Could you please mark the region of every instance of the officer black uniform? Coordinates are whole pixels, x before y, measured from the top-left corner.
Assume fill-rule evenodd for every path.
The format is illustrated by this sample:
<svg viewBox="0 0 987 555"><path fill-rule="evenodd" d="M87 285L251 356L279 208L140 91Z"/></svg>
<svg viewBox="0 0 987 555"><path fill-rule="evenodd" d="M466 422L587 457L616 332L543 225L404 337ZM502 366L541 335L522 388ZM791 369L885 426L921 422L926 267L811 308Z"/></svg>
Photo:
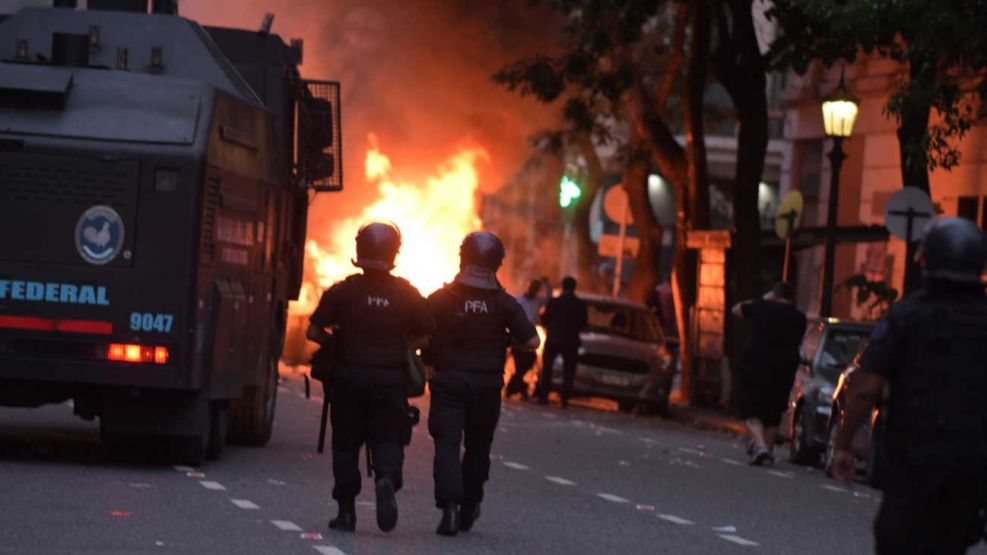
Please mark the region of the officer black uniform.
<svg viewBox="0 0 987 555"><path fill-rule="evenodd" d="M309 339L326 340L326 330L330 328L334 343L332 369L325 386L331 405L333 481L333 497L339 505L339 515L328 524L330 528L347 531L355 530L354 500L361 488L361 476L358 464L360 447L366 442L371 450L376 486L378 527L385 532L393 529L397 520L397 508L394 493L402 488L403 447L410 441L410 423L407 400L408 378L408 348L432 331L434 324L420 293L406 280L389 275L400 244L400 231L392 224L370 223L361 228L356 238L357 258L354 262L364 273L352 275L325 292L310 319Z"/></svg>
<svg viewBox="0 0 987 555"><path fill-rule="evenodd" d="M436 502L444 514L436 533L450 536L470 529L478 516L483 494L483 484L488 480L490 448L499 416L506 349L512 340L517 348L536 349L539 341L536 330L516 300L502 289L495 276L504 256L504 248L500 240L492 233L476 232L467 236L460 247L461 270L453 283L442 288L428 298L428 304L437 326L426 353L426 362L436 369L430 383L431 402L428 426L435 443L434 477ZM460 459L461 444L466 447Z"/></svg>
<svg viewBox="0 0 987 555"><path fill-rule="evenodd" d="M887 465L881 469L884 494L874 528L878 554L959 553L984 538L987 483L987 298L980 280L987 254L980 230L971 222L957 218L944 218L931 223L922 249L925 288L894 305L873 332L870 342L861 359L861 371L851 376L848 407L838 440L833 472L842 479L852 479L853 464L849 449L852 434L869 413L885 384L889 384L886 422Z"/></svg>

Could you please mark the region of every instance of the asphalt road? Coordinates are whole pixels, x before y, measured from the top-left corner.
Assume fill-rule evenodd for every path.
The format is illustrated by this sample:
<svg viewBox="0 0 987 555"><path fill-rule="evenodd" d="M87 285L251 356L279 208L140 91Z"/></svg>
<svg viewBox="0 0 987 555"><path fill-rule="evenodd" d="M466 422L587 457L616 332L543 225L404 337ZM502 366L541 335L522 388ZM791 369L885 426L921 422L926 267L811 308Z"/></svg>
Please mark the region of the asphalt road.
<svg viewBox="0 0 987 555"><path fill-rule="evenodd" d="M358 502L357 534L330 532L325 525L331 513L329 457L314 454L321 399L305 399L299 376L288 373L280 390L275 435L266 449L229 448L223 459L195 469L140 463L112 463L102 456L95 425L75 419L66 405L33 410L0 409L0 554L187 554L296 553L300 554L447 553L664 553L687 554L771 553L867 553L871 551L870 523L879 503L875 492L859 484L850 490L815 471L782 463L771 469L747 467L742 443L734 437L691 429L666 421L578 407L565 411L515 402L506 402L494 447L493 464L482 516L471 533L448 539L433 533L439 516L432 499L431 458L434 450L424 425L417 427L405 468L405 489L399 493L400 519L397 530L383 535L375 526L372 488L367 481Z"/></svg>

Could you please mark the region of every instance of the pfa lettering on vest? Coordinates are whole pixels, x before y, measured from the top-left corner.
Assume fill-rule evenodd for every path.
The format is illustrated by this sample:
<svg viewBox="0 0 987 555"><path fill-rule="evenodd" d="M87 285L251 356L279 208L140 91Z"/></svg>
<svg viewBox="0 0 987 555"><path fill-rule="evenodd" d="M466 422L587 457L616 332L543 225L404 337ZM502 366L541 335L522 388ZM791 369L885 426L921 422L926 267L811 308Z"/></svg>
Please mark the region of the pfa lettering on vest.
<svg viewBox="0 0 987 555"><path fill-rule="evenodd" d="M489 314L488 305L487 307L486 301L480 300L466 300L464 310L466 314L478 315L481 314Z"/></svg>
<svg viewBox="0 0 987 555"><path fill-rule="evenodd" d="M387 298L378 296L368 295L367 300L367 306L375 308L385 308L389 307L391 303Z"/></svg>

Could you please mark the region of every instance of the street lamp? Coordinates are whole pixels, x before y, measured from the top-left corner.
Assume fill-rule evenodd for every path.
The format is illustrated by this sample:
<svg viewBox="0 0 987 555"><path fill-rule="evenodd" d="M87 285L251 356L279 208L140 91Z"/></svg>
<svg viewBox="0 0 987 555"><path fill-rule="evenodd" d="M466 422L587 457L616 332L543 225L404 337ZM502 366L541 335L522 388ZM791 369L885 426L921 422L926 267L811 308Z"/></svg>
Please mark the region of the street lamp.
<svg viewBox="0 0 987 555"><path fill-rule="evenodd" d="M858 110L857 99L846 89L842 74L837 90L822 102L823 121L826 135L833 140L833 147L829 154L831 169L831 181L828 204L824 249L824 266L820 312L820 317L826 318L832 315L832 299L835 250L837 223L840 169L846 156L842 148L843 140L851 135Z"/></svg>

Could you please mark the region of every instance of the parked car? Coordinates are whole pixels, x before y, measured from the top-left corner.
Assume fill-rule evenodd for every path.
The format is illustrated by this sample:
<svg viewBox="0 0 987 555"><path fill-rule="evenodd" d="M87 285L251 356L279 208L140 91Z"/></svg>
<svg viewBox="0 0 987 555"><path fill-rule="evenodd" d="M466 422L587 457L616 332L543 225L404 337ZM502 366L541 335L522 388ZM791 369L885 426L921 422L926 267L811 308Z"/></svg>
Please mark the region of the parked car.
<svg viewBox="0 0 987 555"><path fill-rule="evenodd" d="M817 321L810 326L802 342L802 360L789 399L788 407L783 415L780 430L782 437L790 441L789 460L795 464L817 465L827 446L833 395L842 372L852 361L861 343L869 337L873 324L832 318Z"/></svg>
<svg viewBox="0 0 987 555"><path fill-rule="evenodd" d="M661 413L666 412L675 370L672 357L664 341L662 330L656 317L645 305L621 299L585 294L579 294L588 306L588 326L581 334L578 364L573 387L573 396L594 396L616 400L621 410L628 411L641 407ZM562 383L562 360L560 356L554 363L552 387L560 391Z"/></svg>
<svg viewBox="0 0 987 555"><path fill-rule="evenodd" d="M865 468L865 480L873 487L880 488L881 468L885 462L884 437L884 417L885 413L883 399L872 410L871 418L856 432L851 444L851 451L859 467ZM837 433L846 407L847 387L851 375L860 369L860 357L867 345L866 339L860 345L852 362L841 375L833 396L831 413L828 425L827 445L824 456L824 467L829 474L831 468Z"/></svg>

